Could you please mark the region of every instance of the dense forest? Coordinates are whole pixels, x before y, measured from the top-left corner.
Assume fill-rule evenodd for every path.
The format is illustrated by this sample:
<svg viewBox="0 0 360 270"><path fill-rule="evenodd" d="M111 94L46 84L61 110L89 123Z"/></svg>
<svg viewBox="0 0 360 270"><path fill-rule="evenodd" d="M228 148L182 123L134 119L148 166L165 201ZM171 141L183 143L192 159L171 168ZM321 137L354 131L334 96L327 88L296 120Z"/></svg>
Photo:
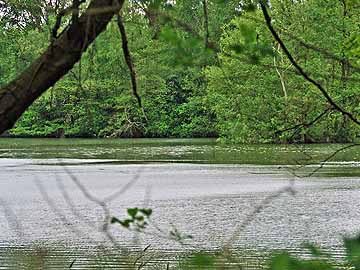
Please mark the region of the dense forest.
<svg viewBox="0 0 360 270"><path fill-rule="evenodd" d="M216 137L225 142L256 143L329 142L353 142L360 134L359 126L342 113L334 109L315 87L304 79L294 67L278 43L273 38L265 22L260 9L256 4L217 0L185 1L128 1L123 8L123 17L128 43L136 73L137 86L142 105L140 106L132 91L131 77L122 50L122 42L117 20L112 20L105 30L84 53L80 62L27 110L9 133L13 136L58 137ZM274 0L269 7L274 26L299 65L326 89L336 103L356 116L360 116L360 66L359 9L356 1L312 0L300 1ZM7 84L40 55L51 41L51 32L57 21L57 8L38 9L34 1L13 1L13 5L6 6L2 11L11 15L0 17L0 86ZM15 21L11 14L16 12L27 14L22 21ZM60 24L59 32L65 28Z"/></svg>

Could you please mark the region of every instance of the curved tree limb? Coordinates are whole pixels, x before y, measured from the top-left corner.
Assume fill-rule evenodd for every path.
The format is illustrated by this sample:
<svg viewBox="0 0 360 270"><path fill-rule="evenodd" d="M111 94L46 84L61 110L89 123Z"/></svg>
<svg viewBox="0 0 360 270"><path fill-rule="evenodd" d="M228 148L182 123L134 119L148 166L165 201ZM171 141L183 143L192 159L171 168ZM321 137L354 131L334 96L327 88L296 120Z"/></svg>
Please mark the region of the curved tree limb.
<svg viewBox="0 0 360 270"><path fill-rule="evenodd" d="M323 96L325 97L329 104L331 104L333 108L349 118L358 125L360 125L360 121L352 114L339 106L331 97L321 84L316 81L308 75L296 61L285 45L284 43L272 25L271 18L267 10L266 5L262 2L260 2L261 9L266 22L267 26L274 38L280 45L285 54L289 60L292 64L298 71L303 77L306 80L312 84L319 89Z"/></svg>
<svg viewBox="0 0 360 270"><path fill-rule="evenodd" d="M86 11L80 16L75 24L70 24L68 28L54 41L48 47L43 54L39 57L14 80L0 89L0 134L6 130L11 128L26 109L42 94L59 80L72 69L75 64L79 61L83 53L99 34L103 32L109 22L122 8L124 0L115 1L113 0L92 0L89 5ZM91 33L87 33L87 29L91 29Z"/></svg>

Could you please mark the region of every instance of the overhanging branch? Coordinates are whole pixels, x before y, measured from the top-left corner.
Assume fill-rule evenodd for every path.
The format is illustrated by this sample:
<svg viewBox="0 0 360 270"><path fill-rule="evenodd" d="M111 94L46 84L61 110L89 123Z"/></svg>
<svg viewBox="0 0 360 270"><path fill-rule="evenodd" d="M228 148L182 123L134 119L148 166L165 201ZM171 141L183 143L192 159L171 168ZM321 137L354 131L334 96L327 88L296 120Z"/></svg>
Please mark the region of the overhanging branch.
<svg viewBox="0 0 360 270"><path fill-rule="evenodd" d="M308 75L296 61L285 45L284 43L272 25L271 18L267 10L266 5L262 2L260 2L261 9L266 22L267 26L274 38L280 45L280 46L289 60L292 64L298 71L303 77L306 80L312 84L319 89L323 96L325 97L329 104L331 104L333 108L349 118L358 125L360 125L360 122L354 115L340 107L331 97L321 84L316 81Z"/></svg>
<svg viewBox="0 0 360 270"><path fill-rule="evenodd" d="M130 72L132 86L133 94L136 98L140 107L142 107L141 97L139 96L137 88L137 84L136 73L135 69L131 55L128 45L128 41L126 32L122 17L119 13L117 16L117 22L120 34L121 34L122 46L123 51L125 60Z"/></svg>

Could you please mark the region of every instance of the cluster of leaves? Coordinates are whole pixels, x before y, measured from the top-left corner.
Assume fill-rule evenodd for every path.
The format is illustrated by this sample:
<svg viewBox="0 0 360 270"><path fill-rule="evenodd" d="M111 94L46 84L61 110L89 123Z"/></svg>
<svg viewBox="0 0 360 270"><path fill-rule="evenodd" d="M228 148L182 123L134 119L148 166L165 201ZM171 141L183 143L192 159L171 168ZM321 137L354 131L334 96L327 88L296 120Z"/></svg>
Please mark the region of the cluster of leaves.
<svg viewBox="0 0 360 270"><path fill-rule="evenodd" d="M146 227L148 224L148 220L150 217L152 213L152 209L144 208L128 208L127 210L128 218L121 220L115 217L112 217L111 222L111 224L115 224L117 223L121 225L123 227L128 229L132 229L136 231L143 231Z"/></svg>

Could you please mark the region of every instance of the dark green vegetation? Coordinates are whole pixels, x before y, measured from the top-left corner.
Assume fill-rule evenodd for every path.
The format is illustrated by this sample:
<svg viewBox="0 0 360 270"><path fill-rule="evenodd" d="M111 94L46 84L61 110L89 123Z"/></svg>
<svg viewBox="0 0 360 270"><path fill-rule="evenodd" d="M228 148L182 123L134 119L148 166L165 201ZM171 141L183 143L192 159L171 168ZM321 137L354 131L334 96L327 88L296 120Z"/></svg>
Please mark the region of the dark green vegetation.
<svg viewBox="0 0 360 270"><path fill-rule="evenodd" d="M175 4L166 4L162 1L128 1L122 9L129 45L137 75L138 90L142 100L142 109L138 105L136 99L131 92L131 79L122 52L120 35L116 21L112 21L107 28L82 56L82 60L61 80L30 107L10 132L13 136L88 137L201 137L218 136L225 141L246 143L291 142L351 142L360 134L359 126L332 107L315 87L298 74L267 28L260 10L246 1L179 1ZM336 1L330 0L284 1L274 0L269 9L273 18L273 23L291 53L304 70L323 85L336 103L356 116L360 116L359 33L358 25L359 11L356 1L350 0ZM12 0L14 10L31 13L35 17L26 23L12 22L13 16L5 17L0 20L0 87L13 79L42 52L49 43L50 32L55 22L55 10L45 10L45 20L36 20L37 9L30 4L18 5L19 1ZM284 132L277 132L291 127L297 127ZM159 13L145 13L153 9Z"/></svg>

